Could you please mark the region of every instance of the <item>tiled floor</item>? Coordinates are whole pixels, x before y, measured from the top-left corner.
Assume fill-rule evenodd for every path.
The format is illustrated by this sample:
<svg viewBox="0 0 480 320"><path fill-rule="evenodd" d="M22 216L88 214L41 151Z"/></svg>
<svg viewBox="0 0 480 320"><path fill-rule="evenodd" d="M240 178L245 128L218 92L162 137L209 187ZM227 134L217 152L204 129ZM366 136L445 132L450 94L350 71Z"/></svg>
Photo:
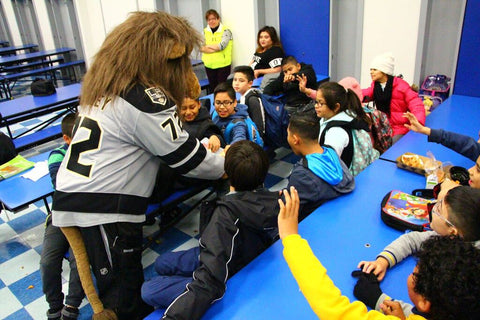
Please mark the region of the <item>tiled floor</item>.
<svg viewBox="0 0 480 320"><path fill-rule="evenodd" d="M44 229L43 225L46 215L46 211L42 201L40 201L17 213L8 212L3 209L0 214L0 319L46 319L45 313L48 308L42 289L39 268L39 263ZM145 278L149 280L154 274L153 263L159 255L166 252L190 248L198 244L198 222L199 212L197 208L143 252L142 262L144 266ZM277 155L270 168L265 185L272 190L279 190L285 187L287 182L285 178L289 175L293 163L299 159L288 150L283 148L277 150ZM57 140L48 144L40 146L22 153L25 157L52 149L61 144L61 140ZM93 312L85 298L81 307L79 319L90 319ZM65 259L62 276L64 283L63 288L66 293L69 270L68 264ZM158 225L144 227L144 235L146 236L157 230ZM19 133L26 128L19 126L14 129ZM191 200L184 203L185 207L195 203ZM32 125L34 121L27 124Z"/></svg>

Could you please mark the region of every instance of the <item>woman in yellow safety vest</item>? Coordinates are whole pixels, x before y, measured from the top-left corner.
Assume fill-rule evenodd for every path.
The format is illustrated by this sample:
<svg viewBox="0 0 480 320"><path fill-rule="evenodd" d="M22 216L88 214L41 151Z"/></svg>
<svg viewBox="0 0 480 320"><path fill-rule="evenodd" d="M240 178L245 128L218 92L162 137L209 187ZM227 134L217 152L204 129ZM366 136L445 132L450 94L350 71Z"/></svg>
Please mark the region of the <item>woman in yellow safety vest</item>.
<svg viewBox="0 0 480 320"><path fill-rule="evenodd" d="M231 31L221 23L220 17L217 11L211 9L206 12L205 16L208 26L204 29L205 45L201 47L201 52L203 52L202 58L206 71L211 91L213 91L218 84L225 81L229 75L231 70L232 52L233 40Z"/></svg>

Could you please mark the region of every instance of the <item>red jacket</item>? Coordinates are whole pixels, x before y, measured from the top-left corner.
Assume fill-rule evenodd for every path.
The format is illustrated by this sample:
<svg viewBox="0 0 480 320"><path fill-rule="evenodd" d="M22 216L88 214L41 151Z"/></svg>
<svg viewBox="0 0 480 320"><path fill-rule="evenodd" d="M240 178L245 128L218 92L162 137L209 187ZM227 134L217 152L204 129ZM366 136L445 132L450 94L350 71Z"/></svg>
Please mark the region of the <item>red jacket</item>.
<svg viewBox="0 0 480 320"><path fill-rule="evenodd" d="M410 131L403 125L409 121L403 117L403 112L409 111L414 114L420 123L424 125L425 123L425 109L422 100L419 98L417 93L411 89L409 84L405 81L397 77L394 77L392 89L392 95L390 107L390 113L389 120L393 130L393 135L404 134ZM374 85L373 81L370 87L362 90L363 96L373 97Z"/></svg>

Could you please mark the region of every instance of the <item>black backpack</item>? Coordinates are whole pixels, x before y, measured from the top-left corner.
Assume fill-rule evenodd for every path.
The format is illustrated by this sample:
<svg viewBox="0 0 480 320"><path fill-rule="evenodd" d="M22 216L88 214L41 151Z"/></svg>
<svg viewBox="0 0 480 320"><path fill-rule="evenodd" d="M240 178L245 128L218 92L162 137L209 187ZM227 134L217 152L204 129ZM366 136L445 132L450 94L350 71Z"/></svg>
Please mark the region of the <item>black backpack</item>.
<svg viewBox="0 0 480 320"><path fill-rule="evenodd" d="M47 96L56 93L56 90L52 80L40 78L36 78L31 84L31 94L34 96Z"/></svg>

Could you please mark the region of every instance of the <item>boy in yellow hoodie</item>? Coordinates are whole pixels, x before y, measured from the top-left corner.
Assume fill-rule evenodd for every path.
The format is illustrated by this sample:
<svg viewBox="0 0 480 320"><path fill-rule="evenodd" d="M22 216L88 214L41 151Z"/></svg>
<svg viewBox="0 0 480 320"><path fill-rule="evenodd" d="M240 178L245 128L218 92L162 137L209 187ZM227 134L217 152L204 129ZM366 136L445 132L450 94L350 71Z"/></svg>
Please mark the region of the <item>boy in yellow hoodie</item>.
<svg viewBox="0 0 480 320"><path fill-rule="evenodd" d="M477 319L480 312L480 278L477 273L480 268L480 250L456 237L434 237L424 242L421 249L417 254L418 262L407 281L409 296L414 305L423 315L413 313L406 317L399 303L395 301L385 301L381 312L373 310L369 311L363 303L358 301L350 302L347 297L341 295L340 291L326 274L326 270L320 262L314 255L306 240L302 239L298 233L298 222L299 200L297 191L291 186L290 193L284 189L285 204L279 199L280 209L278 220L279 234L284 246L284 257L301 290L315 313L323 320L336 319L453 319Z"/></svg>

